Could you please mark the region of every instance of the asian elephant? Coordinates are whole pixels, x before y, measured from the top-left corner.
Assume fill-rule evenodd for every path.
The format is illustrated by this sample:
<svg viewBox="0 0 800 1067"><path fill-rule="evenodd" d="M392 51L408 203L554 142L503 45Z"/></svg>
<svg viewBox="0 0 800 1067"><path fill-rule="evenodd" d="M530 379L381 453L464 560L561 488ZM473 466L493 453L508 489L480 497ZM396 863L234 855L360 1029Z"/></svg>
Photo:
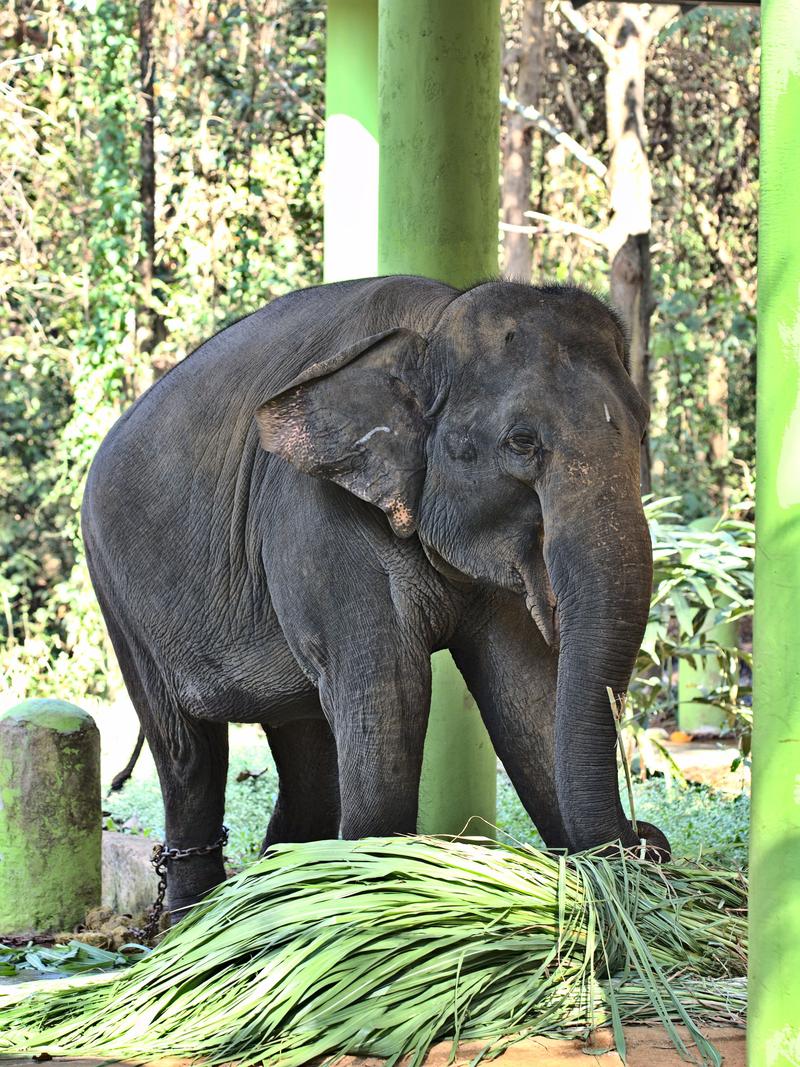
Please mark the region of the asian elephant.
<svg viewBox="0 0 800 1067"><path fill-rule="evenodd" d="M228 721L264 724L281 784L264 843L414 832L430 689L430 653L449 648L474 695L498 755L548 846L578 850L619 839L628 847L639 842L620 805L614 727L606 687L625 692L645 626L651 590L651 546L639 492L639 447L649 413L627 372L625 336L618 319L601 300L577 288L490 281L464 291L419 277L388 277L326 285L290 293L224 329L153 385L116 423L93 460L83 504L83 531L90 572L125 679L157 765L165 804L168 843L179 848L214 843L223 820ZM169 865L169 904L173 912L194 902L225 876L220 849ZM658 828L638 824L652 855L667 856L670 846Z"/></svg>

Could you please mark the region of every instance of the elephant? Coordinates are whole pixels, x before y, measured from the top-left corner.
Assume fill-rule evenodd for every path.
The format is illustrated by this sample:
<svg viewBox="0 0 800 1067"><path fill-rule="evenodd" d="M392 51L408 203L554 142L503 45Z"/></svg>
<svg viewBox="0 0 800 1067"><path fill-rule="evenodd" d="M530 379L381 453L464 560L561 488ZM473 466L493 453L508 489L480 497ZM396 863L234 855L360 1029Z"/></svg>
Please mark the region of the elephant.
<svg viewBox="0 0 800 1067"><path fill-rule="evenodd" d="M414 832L431 685L430 653L449 648L478 706L496 752L548 847L576 851L615 842L666 858L670 846L660 829L640 822L636 835L620 804L615 726L607 692L625 693L646 624L652 585L652 550L639 490L639 450L649 411L629 376L625 330L605 301L576 287L489 280L463 290L422 277L390 276L316 286L289 293L221 330L147 390L114 424L91 464L82 509L82 528L89 571L125 681L160 774L169 847L208 849L169 865L168 908L179 915L225 877L218 840L224 815L228 722L262 723L276 764L280 789L263 844Z"/></svg>

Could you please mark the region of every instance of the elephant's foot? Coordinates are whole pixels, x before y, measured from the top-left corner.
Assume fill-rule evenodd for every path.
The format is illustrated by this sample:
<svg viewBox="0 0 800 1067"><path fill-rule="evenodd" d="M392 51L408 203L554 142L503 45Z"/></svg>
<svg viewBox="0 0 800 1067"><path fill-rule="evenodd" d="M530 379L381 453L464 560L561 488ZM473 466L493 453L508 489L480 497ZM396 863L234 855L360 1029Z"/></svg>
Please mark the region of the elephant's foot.
<svg viewBox="0 0 800 1067"><path fill-rule="evenodd" d="M668 862L671 858L671 846L665 834L657 827L647 822L637 820L637 843L633 849L641 847L639 843L644 840L644 859L658 863Z"/></svg>

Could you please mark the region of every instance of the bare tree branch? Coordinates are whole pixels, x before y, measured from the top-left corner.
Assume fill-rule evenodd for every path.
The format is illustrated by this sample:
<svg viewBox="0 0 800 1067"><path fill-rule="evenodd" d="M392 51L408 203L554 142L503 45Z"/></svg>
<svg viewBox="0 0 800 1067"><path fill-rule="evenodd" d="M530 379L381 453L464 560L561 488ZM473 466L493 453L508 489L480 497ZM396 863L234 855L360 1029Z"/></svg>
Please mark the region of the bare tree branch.
<svg viewBox="0 0 800 1067"><path fill-rule="evenodd" d="M576 31L599 50L604 60L608 65L612 61L613 49L602 35L589 24L583 16L574 8L569 0L563 0L558 6L559 12L573 27Z"/></svg>
<svg viewBox="0 0 800 1067"><path fill-rule="evenodd" d="M662 30L666 28L674 19L682 14L682 9L677 5L669 5L671 6L655 7L647 20L651 35L651 40L654 40Z"/></svg>
<svg viewBox="0 0 800 1067"><path fill-rule="evenodd" d="M526 211L525 216L539 221L542 225L536 226L521 226L500 222L500 230L536 235L550 230L576 236L593 244L606 247L606 240L603 231L595 231L580 225L560 220L552 216L537 211Z"/></svg>
<svg viewBox="0 0 800 1067"><path fill-rule="evenodd" d="M521 103L510 98L506 93L501 91L500 96L500 101L503 106L523 116L539 129L546 133L559 143L577 159L601 178L605 177L607 168L600 160L593 156L564 131L535 108Z"/></svg>

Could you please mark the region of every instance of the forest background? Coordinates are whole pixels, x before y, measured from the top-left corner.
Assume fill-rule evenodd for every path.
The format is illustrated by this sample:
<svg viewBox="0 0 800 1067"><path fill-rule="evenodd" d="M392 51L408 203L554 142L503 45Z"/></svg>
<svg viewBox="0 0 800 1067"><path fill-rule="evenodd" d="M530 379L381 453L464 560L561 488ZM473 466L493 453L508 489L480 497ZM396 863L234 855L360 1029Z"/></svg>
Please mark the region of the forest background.
<svg viewBox="0 0 800 1067"><path fill-rule="evenodd" d="M322 173L324 129L325 9L313 0L242 2L223 0L10 0L0 13L0 478L1 697L103 695L120 683L83 562L78 519L82 486L93 452L119 413L156 378L222 326L288 290L322 281ZM759 15L747 9L655 7L597 2L576 12L566 0L502 0L504 26L500 262L513 276L571 282L609 292L623 308L633 333L634 372L653 409L648 451L643 458L643 487L659 497L679 497L685 520L734 510L751 499L754 440Z"/></svg>

